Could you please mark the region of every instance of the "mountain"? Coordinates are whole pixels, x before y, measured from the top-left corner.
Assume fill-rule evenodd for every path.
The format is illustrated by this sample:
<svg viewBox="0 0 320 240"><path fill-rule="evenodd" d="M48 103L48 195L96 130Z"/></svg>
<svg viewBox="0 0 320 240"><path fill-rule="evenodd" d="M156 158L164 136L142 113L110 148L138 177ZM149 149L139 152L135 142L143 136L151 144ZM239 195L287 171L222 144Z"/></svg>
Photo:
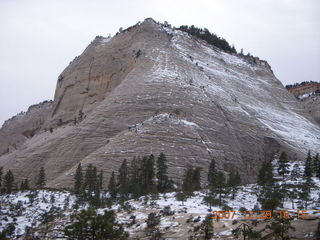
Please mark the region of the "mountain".
<svg viewBox="0 0 320 240"><path fill-rule="evenodd" d="M176 180L180 179L186 166L191 165L201 167L204 181L211 158L216 159L218 169L228 172L237 168L245 182L253 182L262 162L271 159L281 151L286 151L292 160L303 160L308 150L314 153L320 149L320 127L297 99L288 92L274 75L268 63L254 57L228 53L186 33L155 22L151 19L147 19L109 38L96 37L80 56L76 57L59 76L53 101L39 104L30 108L27 113L19 115L5 122L0 131L0 165L6 170L11 169L18 180L28 177L32 181L42 165L45 169L47 178L47 187L71 187L76 166L81 162L84 166L91 163L104 171L107 177L118 168L125 158L130 161L133 157L164 152L169 159L169 174Z"/></svg>

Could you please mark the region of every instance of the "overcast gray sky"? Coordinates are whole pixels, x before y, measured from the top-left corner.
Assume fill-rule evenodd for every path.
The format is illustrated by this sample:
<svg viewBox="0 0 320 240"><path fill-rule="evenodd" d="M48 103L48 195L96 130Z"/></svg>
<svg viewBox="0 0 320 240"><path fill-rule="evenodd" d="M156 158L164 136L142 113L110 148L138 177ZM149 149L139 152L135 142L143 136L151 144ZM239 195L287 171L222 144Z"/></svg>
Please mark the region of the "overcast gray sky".
<svg viewBox="0 0 320 240"><path fill-rule="evenodd" d="M152 17L157 21L167 21L175 26L186 25L195 25L201 27L206 27L211 31L225 38L239 50L243 50L268 61L278 78L284 84L311 80L320 81L320 1L316 0L199 0L195 1L179 0L163 0L159 1L147 0L54 0L0 0L0 127L5 120L19 112L27 110L28 106L49 99L53 99L57 77L73 58L80 54L96 35L106 36L115 34L120 27L126 28L148 17Z"/></svg>

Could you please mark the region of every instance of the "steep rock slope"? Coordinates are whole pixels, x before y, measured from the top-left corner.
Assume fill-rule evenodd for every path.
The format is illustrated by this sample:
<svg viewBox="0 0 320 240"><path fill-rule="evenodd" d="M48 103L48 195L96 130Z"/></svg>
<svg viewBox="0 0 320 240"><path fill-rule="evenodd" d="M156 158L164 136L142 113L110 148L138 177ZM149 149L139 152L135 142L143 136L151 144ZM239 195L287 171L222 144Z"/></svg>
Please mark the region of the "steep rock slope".
<svg viewBox="0 0 320 240"><path fill-rule="evenodd" d="M104 170L109 175L113 170L117 170L124 158L130 160L133 156L164 152L168 155L170 176L179 179L187 165L201 166L205 175L211 158L215 157L219 169L226 171L237 168L245 181L253 181L262 161L269 159L281 150L286 150L292 159L302 159L308 150L314 152L320 149L320 128L305 109L282 85L276 78L266 62L233 55L223 52L185 33L162 26L151 19L147 20L128 29L110 39L98 37L89 45L82 55L78 57L63 71L58 80L52 110L44 125L46 129L53 128L53 132L41 131L23 143L21 147L0 157L0 164L11 169L21 178L29 177L32 181L40 166L44 166L47 173L47 185L54 187L66 187L70 186L76 166L80 162L85 165L91 163Z"/></svg>
<svg viewBox="0 0 320 240"><path fill-rule="evenodd" d="M0 156L16 150L16 149L20 148L27 139L31 138L41 130L44 126L44 124L52 111L53 103L52 101L44 101L44 102L30 106L25 114L22 112L13 117L5 122L0 130Z"/></svg>
<svg viewBox="0 0 320 240"><path fill-rule="evenodd" d="M316 121L320 124L320 94L316 94L311 96L310 96L304 99L302 99L302 103L304 106L308 111L314 119Z"/></svg>
<svg viewBox="0 0 320 240"><path fill-rule="evenodd" d="M313 118L320 124L320 94L314 96L312 96L303 101L304 106L305 106Z"/></svg>

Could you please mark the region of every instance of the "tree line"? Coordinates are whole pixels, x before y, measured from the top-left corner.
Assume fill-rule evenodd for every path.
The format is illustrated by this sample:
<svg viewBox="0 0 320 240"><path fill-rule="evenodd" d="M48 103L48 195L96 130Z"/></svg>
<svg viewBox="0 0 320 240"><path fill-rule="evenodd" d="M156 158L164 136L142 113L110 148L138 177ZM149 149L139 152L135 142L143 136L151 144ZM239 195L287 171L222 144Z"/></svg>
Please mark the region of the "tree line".
<svg viewBox="0 0 320 240"><path fill-rule="evenodd" d="M180 30L186 32L194 36L203 40L204 40L211 45L215 46L220 49L231 53L237 54L237 52L234 46L231 47L227 41L223 38L219 37L215 34L210 32L207 28L201 29L203 28L198 28L193 25L191 26L183 25L178 28L178 30Z"/></svg>
<svg viewBox="0 0 320 240"><path fill-rule="evenodd" d="M109 195L109 199L113 202L120 199L122 202L130 198L137 198L144 195L162 193L170 190L173 186L173 181L169 179L168 174L167 158L164 153L161 153L157 158L152 154L148 156L134 158L129 165L125 158L117 172L113 171L110 177L107 188ZM101 199L99 198L103 183L103 174L101 170L98 175L97 168L91 164L88 165L84 175L81 164L79 164L74 178L74 192L81 199L90 201L95 205L99 204Z"/></svg>
<svg viewBox="0 0 320 240"><path fill-rule="evenodd" d="M3 177L2 178L3 173L3 169L4 168L0 167L0 193L3 194L9 194L15 191L21 190L22 191L29 190L30 188L29 183L29 179L27 178L23 179L20 183L20 186L15 180L15 178L13 172L9 169ZM44 167L41 167L36 177L35 183L35 187L39 189L43 188L45 186L46 182L46 177Z"/></svg>

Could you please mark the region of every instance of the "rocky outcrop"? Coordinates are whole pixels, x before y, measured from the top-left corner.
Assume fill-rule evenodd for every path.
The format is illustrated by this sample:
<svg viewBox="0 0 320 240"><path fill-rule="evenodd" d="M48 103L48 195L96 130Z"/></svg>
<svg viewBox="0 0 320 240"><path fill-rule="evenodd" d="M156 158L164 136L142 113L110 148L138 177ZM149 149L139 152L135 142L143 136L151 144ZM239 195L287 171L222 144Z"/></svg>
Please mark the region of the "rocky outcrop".
<svg viewBox="0 0 320 240"><path fill-rule="evenodd" d="M273 74L269 64L258 59L249 60L237 55L231 55L185 33L158 24L151 19L147 19L142 23L132 27L109 39L98 37L63 71L58 79L54 100L41 129L54 129L51 131L38 131L25 138L24 142L15 150L0 156L0 165L13 170L18 179L28 177L32 180L40 167L44 165L47 175L47 185L51 187L70 187L76 167L80 162L84 165L91 163L104 170L106 178L113 171L118 169L124 158L130 160L135 156L140 155L166 153L169 163L169 174L176 180L180 179L186 166L190 165L202 167L204 182L210 160L215 157L219 169L227 172L233 169L239 170L245 182L253 182L262 161L270 159L281 150L286 150L292 160L303 158L308 150L314 152L320 149L320 128L307 111L282 85Z"/></svg>
<svg viewBox="0 0 320 240"><path fill-rule="evenodd" d="M41 130L47 130L43 128L45 122L51 114L52 110L53 102L51 101L46 101L29 107L26 113L21 112L21 113L4 122L3 126L0 130L0 156L14 151L20 148L27 140L31 138L35 135Z"/></svg>
<svg viewBox="0 0 320 240"><path fill-rule="evenodd" d="M316 95L312 95L302 100L302 103L307 110L315 120L316 121L320 124L320 94L314 94Z"/></svg>

